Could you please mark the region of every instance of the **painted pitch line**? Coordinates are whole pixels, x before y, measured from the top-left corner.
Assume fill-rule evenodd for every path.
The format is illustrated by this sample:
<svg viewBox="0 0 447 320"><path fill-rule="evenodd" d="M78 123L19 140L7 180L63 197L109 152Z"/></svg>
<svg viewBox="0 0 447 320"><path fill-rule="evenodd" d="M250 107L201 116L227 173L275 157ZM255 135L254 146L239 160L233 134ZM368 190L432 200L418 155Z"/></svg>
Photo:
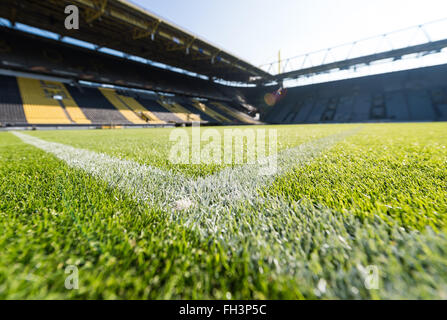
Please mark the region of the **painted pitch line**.
<svg viewBox="0 0 447 320"><path fill-rule="evenodd" d="M247 164L232 168L226 168L215 174L209 176L193 179L169 170L164 170L132 161L119 159L108 155L53 142L49 142L20 132L13 133L23 141L53 155L73 168L80 169L106 182L113 188L117 188L154 207L165 210L170 209L174 212L172 216L176 221L179 211L184 211L182 217L189 226L197 224L201 230L208 225L215 225L219 218L213 213L234 207L245 201L253 202L257 199L258 191L268 186L278 177L295 167L301 166L306 164L336 143L355 133L359 129L354 129L305 143L259 160L257 164ZM259 173L259 165L268 163L272 161L276 162L276 173L272 175L264 175Z"/></svg>
<svg viewBox="0 0 447 320"><path fill-rule="evenodd" d="M251 204L262 203L263 199L258 197L260 190L264 189L273 183L274 180L288 172L294 168L303 166L309 163L323 152L338 142L355 133L358 132L358 128L305 143L293 148L288 149L260 160L259 162L265 164L272 161L276 162L276 173L271 175L266 175L260 174L259 164L247 164L232 168L226 168L212 175L204 177L200 177L191 183L185 185L183 191L185 196L192 201L194 207L203 211L201 215L194 214L190 215L187 224L192 225L199 224L203 226L201 231L208 229L206 226L216 226L220 222L225 223L225 215L217 215L214 213L225 211L231 212L243 202L247 202Z"/></svg>
<svg viewBox="0 0 447 320"><path fill-rule="evenodd" d="M162 208L170 204L172 197L167 197L166 194L171 194L182 188L183 184L188 183L184 176L132 161L119 159L108 155L53 142L50 142L18 132L12 132L24 142L53 155L57 158L67 163L67 165L73 168L82 170L93 176L106 182L112 187L116 187L123 191L155 206Z"/></svg>
<svg viewBox="0 0 447 320"><path fill-rule="evenodd" d="M253 261L259 259L258 253L263 252L268 255L270 268L277 273L292 275L302 271L303 252L298 251L300 239L293 236L295 228L306 228L308 214L324 216L330 214L327 210L310 212L308 208L301 208L299 205L271 195L259 196L259 191L265 189L277 178L293 168L306 165L333 145L358 131L354 129L306 143L271 156L277 158L277 173L269 176L259 174L259 167L255 165L244 165L234 168L226 168L215 174L194 179L173 172L91 151L58 143L50 142L18 132L13 133L24 142L49 153L76 169L80 169L108 183L110 187L117 188L154 207L170 214L170 219L198 232L203 238L216 237L228 251L249 246ZM288 246L280 245L287 242Z"/></svg>

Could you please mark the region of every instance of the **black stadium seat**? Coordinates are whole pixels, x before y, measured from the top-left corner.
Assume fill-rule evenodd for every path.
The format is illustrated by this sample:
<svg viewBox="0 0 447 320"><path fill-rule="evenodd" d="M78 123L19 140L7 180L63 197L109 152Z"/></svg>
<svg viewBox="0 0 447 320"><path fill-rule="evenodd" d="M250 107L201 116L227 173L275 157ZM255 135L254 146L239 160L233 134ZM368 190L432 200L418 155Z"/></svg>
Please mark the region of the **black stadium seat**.
<svg viewBox="0 0 447 320"><path fill-rule="evenodd" d="M267 108L263 121L273 123L304 123L337 122L393 121L445 121L447 117L447 101L442 86L447 85L447 82L441 82L447 71L447 64L439 66L429 67L337 81L297 87L288 88L287 96L272 107ZM293 108L298 105L302 106L298 111ZM254 94L248 93L245 95L253 98ZM262 96L262 93L258 92L258 96Z"/></svg>
<svg viewBox="0 0 447 320"><path fill-rule="evenodd" d="M101 93L97 88L83 87L82 88L78 87L67 86L67 89L73 98L90 121L94 124L131 124L131 122L126 119Z"/></svg>
<svg viewBox="0 0 447 320"><path fill-rule="evenodd" d="M0 75L0 123L3 125L14 125L25 124L27 123L23 108L22 101L16 78L15 77L5 76Z"/></svg>

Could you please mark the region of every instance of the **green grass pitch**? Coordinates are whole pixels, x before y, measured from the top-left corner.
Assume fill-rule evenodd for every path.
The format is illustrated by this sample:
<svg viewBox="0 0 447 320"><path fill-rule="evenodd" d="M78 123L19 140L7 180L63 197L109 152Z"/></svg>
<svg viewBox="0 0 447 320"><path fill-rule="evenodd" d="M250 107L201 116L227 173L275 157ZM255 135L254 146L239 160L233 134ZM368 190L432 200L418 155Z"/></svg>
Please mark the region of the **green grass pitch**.
<svg viewBox="0 0 447 320"><path fill-rule="evenodd" d="M277 130L281 172L266 183L239 170L237 164L174 165L168 161L171 129L144 129L85 131L43 131L23 132L29 137L73 147L68 156L76 160L78 150L88 150L82 161L91 154L106 155L110 165L77 167L86 165L62 160L47 150L25 142L20 136L9 132L0 133L0 299L90 299L344 299L447 298L447 123L415 123L411 124L363 124L249 127ZM241 174L240 193L231 200L220 174L232 174L236 181ZM73 264L79 269L79 290L66 290L66 268ZM177 194L190 195L193 205L184 211L173 208ZM168 182L159 178L151 180L151 172L169 172ZM366 283L370 274L366 270L373 270L378 281L372 289ZM123 161L114 163L111 159L127 160L133 171L128 171ZM287 157L289 149L297 150Z"/></svg>

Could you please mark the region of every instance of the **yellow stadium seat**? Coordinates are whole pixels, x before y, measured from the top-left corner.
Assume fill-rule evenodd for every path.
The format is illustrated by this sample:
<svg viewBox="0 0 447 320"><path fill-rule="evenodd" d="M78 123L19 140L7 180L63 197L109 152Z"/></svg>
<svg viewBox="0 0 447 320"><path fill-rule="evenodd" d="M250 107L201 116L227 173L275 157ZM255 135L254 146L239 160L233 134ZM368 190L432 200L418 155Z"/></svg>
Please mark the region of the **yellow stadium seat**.
<svg viewBox="0 0 447 320"><path fill-rule="evenodd" d="M17 80L23 103L24 110L27 121L31 124L70 124L74 123L81 124L86 124L90 123L71 96L62 83L18 77ZM55 97L59 99L58 101Z"/></svg>
<svg viewBox="0 0 447 320"><path fill-rule="evenodd" d="M119 95L119 99L122 101L130 108L136 113L142 115L149 120L148 122L152 124L165 124L166 122L161 120L154 114L141 105L138 101L131 97Z"/></svg>
<svg viewBox="0 0 447 320"><path fill-rule="evenodd" d="M253 124L259 124L259 122L251 118L247 115L237 111L232 108L227 106L222 103L216 102L212 102L211 104L216 107L221 111L224 112L229 115L242 122L242 123Z"/></svg>
<svg viewBox="0 0 447 320"><path fill-rule="evenodd" d="M164 97L160 97L160 98L157 102L165 108L183 121L188 122L201 122L200 115L196 114L194 114L188 110L183 107L179 104L175 102L171 102L165 101Z"/></svg>
<svg viewBox="0 0 447 320"><path fill-rule="evenodd" d="M209 116L218 121L222 123L229 123L232 121L227 118L213 110L209 108L203 103L197 100L193 99L192 100L193 104L192 105L199 110L200 110L205 113Z"/></svg>
<svg viewBox="0 0 447 320"><path fill-rule="evenodd" d="M146 121L141 118L123 101L122 97L117 94L115 90L111 89L100 88L101 93L105 96L112 105L119 110L122 115L129 121L134 124L146 124Z"/></svg>

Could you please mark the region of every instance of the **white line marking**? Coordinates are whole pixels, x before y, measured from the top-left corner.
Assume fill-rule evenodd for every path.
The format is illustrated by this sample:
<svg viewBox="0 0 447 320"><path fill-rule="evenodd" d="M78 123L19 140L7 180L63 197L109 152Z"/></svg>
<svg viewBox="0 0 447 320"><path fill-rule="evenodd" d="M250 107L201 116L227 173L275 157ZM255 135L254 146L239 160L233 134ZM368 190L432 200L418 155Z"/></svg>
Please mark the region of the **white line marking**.
<svg viewBox="0 0 447 320"><path fill-rule="evenodd" d="M280 152L276 155L268 156L277 158L277 170L275 175L259 175L259 166L255 164L247 164L232 168L226 168L215 174L209 176L193 179L169 170L164 170L132 161L119 159L108 155L53 142L49 142L20 132L12 132L21 140L53 155L67 163L71 167L83 170L95 177L106 181L111 187L115 187L151 205L164 209L168 206L173 209L182 201L191 202L187 207L184 202L179 206L183 209L191 206L209 209L219 209L231 207L234 203L246 200L254 200L258 194L258 190L270 184L278 177L295 167L304 165L330 147L346 137L359 130L355 129L315 140ZM270 161L266 158L259 161Z"/></svg>
<svg viewBox="0 0 447 320"><path fill-rule="evenodd" d="M299 265L299 255L296 251L296 243L299 239L289 238L288 234L275 230L277 221L281 221L282 228L293 228L296 218L293 214L298 210L296 203L291 205L288 201L270 196L259 197L259 191L267 187L277 178L293 168L307 164L336 143L357 132L358 128L313 141L278 153L277 158L277 173L272 176L260 175L258 165L244 165L234 168L226 168L215 174L205 177L200 177L195 180L169 170L165 171L154 167L112 157L108 155L53 142L47 141L18 132L12 132L24 142L47 152L66 162L71 167L83 170L95 177L104 180L112 187L117 188L154 207L169 213L172 221L178 221L188 227L198 231L204 237L212 236L222 240L225 245L235 248L248 241L252 247L256 248L255 252L269 248L272 261L278 272L294 272L294 266ZM280 244L285 241L290 242L289 246L277 245L272 249L272 243ZM322 211L316 214L323 215L327 213Z"/></svg>

